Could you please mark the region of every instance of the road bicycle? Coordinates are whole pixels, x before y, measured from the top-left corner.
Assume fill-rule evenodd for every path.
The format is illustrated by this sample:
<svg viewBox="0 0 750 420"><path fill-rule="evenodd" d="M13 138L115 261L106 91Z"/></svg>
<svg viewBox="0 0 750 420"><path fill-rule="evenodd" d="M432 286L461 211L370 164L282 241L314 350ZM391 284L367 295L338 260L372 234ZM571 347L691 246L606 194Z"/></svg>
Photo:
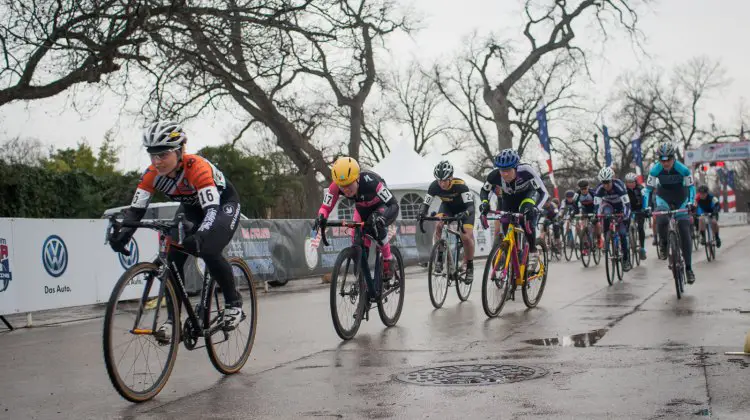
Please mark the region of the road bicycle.
<svg viewBox="0 0 750 420"><path fill-rule="evenodd" d="M218 371L227 375L239 372L248 359L255 339L257 320L257 298L251 273L245 262L237 257L228 259L235 277L235 284L243 302L243 314L239 326L230 330L220 324L224 308L224 298L219 286L207 270L204 274L200 299L194 307L186 291L184 281L176 269L168 263L167 257L170 247L191 255L180 246L186 232L192 229L193 224L183 219L182 215L173 221L117 221L114 216L109 219L106 238L121 228L147 228L159 232L159 253L154 262L139 262L124 272L114 287L106 307L103 332L103 347L106 369L112 384L121 396L132 402L144 402L156 396L163 388L172 373L180 341L189 350L205 347L211 362ZM169 320L173 325L172 332L167 337L157 328ZM145 366L136 366L141 356L145 361ZM180 310L183 306L186 314L184 321ZM201 337L204 341L202 347L197 344ZM176 233L177 243L170 239Z"/></svg>
<svg viewBox="0 0 750 420"><path fill-rule="evenodd" d="M448 289L454 284L458 297L462 302L468 300L472 287L472 282L466 282L466 272L461 270L463 258L463 245L461 239L461 233L465 232L463 226L463 214L458 214L451 217L439 217L431 216L422 218L419 223L421 233L426 233L423 227L423 221L439 221L445 224L442 231L441 238L433 245L428 264L428 280L430 300L434 308L438 309L442 307L447 296ZM457 224L457 229L449 226L453 223ZM438 272L435 268L437 264L442 269Z"/></svg>
<svg viewBox="0 0 750 420"><path fill-rule="evenodd" d="M667 238L667 258L670 270L671 270L675 281L675 286L678 299L680 299L684 293L686 280L686 269L682 252L680 235L676 215L688 213L688 209L678 209L676 210L656 211L652 212L654 216L665 215L669 216L669 220Z"/></svg>
<svg viewBox="0 0 750 420"><path fill-rule="evenodd" d="M515 290L520 286L524 303L529 309L537 306L542 296L546 282L548 271L548 257L546 248L538 243L539 260L536 272L530 273L527 269L529 246L526 240L524 230L528 231L523 214L510 212L496 211L490 211L487 215L483 215L481 220L484 228L488 228L487 220L499 220L508 226L505 234L497 233L503 239L494 246L490 253L484 269L482 284L482 303L485 314L489 317L498 317L507 299L515 300Z"/></svg>
<svg viewBox="0 0 750 420"><path fill-rule="evenodd" d="M369 320L369 314L372 304L376 304L381 321L387 327L395 326L401 316L405 294L405 277L403 260L400 251L395 245L391 244L393 278L387 281L382 281L383 260L380 248L383 244L364 232L365 222L342 220L323 222L319 228L321 239L324 245L329 246L326 234L326 227L340 227L354 230L354 238L353 245L343 249L338 255L333 267L330 286L330 307L334 329L342 340L350 340L355 336L363 320ZM374 274L370 271L368 259L370 250L364 245L367 238L377 243L375 254ZM353 307L351 312L344 312L344 308L338 308L349 304Z"/></svg>
<svg viewBox="0 0 750 420"><path fill-rule="evenodd" d="M590 214L584 215L576 215L575 218L580 221L583 226L578 233L578 243L580 251L580 259L584 267L589 267L592 257L596 266L599 264L601 257L601 250L598 246L591 220L596 215Z"/></svg>
<svg viewBox="0 0 750 420"><path fill-rule="evenodd" d="M608 284L611 285L614 283L615 275L621 282L623 275L623 268L624 256L622 255L620 243L620 236L617 228L624 215L621 212L607 215L598 215L599 218L603 220L602 224L605 228L604 251L605 269Z"/></svg>
<svg viewBox="0 0 750 420"><path fill-rule="evenodd" d="M715 260L716 248L716 244L712 224L712 215L703 213L700 217L705 228L705 240L704 249L707 257L707 261L711 261Z"/></svg>
<svg viewBox="0 0 750 420"><path fill-rule="evenodd" d="M580 250L576 240L576 236L573 230L571 221L569 216L567 214L564 219L564 226L562 242L563 252L566 261L571 261L574 254L577 260L580 258Z"/></svg>
<svg viewBox="0 0 750 420"><path fill-rule="evenodd" d="M700 239L698 227L696 222L698 217L695 213L691 213L690 219L691 225L691 236L693 247L693 251L697 251L700 246Z"/></svg>
<svg viewBox="0 0 750 420"><path fill-rule="evenodd" d="M640 266L641 258L641 250L640 246L641 240L640 233L638 229L638 217L644 217L642 212L632 212L631 222L629 229L629 234L630 242L629 240L631 258L631 262L633 266Z"/></svg>
<svg viewBox="0 0 750 420"><path fill-rule="evenodd" d="M557 220L553 221L547 221L547 219L543 219L540 223L540 231L544 232L543 243L551 259L558 262L562 260L562 243L556 243L556 239L554 236L554 229L559 223Z"/></svg>

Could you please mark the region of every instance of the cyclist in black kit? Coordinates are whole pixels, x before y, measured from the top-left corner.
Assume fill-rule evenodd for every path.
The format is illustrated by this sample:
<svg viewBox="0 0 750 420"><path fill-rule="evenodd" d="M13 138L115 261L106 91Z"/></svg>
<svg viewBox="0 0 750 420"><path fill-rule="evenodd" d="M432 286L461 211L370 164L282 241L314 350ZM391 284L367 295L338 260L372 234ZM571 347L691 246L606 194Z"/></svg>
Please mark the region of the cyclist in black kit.
<svg viewBox="0 0 750 420"><path fill-rule="evenodd" d="M536 170L528 164L520 163L520 157L514 149L504 149L494 159L495 168L489 173L480 195L481 200L480 211L485 215L489 210L489 194L494 186L499 186L502 192L501 210L506 211L524 213L526 225L524 230L526 239L530 247L528 263L529 272L536 272L538 267L538 251L536 245L536 226L539 212L549 197L545 186ZM503 230L507 230L507 226L503 226Z"/></svg>
<svg viewBox="0 0 750 420"><path fill-rule="evenodd" d="M461 234L461 239L464 249L464 268L466 275L466 283L473 282L473 264L474 246L473 227L475 216L473 194L463 180L453 177L454 170L452 165L447 161L442 161L434 168L434 175L436 179L429 187L420 211L419 220L426 215L433 197L438 197L442 202L438 211L438 215L451 216L462 214L462 221L464 230ZM441 272L443 257L439 253L435 269L436 274ZM439 239L442 233L443 223L441 222L436 225L435 240Z"/></svg>

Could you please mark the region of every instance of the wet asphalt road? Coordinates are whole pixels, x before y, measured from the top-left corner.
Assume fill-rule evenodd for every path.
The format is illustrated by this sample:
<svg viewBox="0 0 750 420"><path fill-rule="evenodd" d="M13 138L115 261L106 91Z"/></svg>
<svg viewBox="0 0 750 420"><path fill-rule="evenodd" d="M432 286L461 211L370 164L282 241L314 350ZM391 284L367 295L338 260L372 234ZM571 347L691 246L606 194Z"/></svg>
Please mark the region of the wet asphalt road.
<svg viewBox="0 0 750 420"><path fill-rule="evenodd" d="M651 246L648 260L611 287L607 285L603 266L584 269L578 261L553 264L540 307L527 311L521 300L507 303L499 319L487 319L481 308L480 281L476 282L469 301L460 304L452 288L444 307L434 311L429 301L425 273L413 271L407 277L405 310L396 328L385 329L376 315L364 323L355 339L342 343L331 326L328 289L320 286L287 293L260 294L258 331L252 356L240 374L224 378L213 369L203 349L190 352L180 347L177 363L167 386L154 400L137 406L120 399L107 378L101 351L101 319L0 333L0 419L44 418L280 418L284 419L363 418L629 418L750 418L750 358L723 355L725 351L741 351L745 335L750 329L750 262L750 226L723 230L724 245L715 262L706 263L702 249L694 254L697 283L687 288L687 295L678 302L666 263L657 260ZM401 382L397 375L421 369L474 363L522 366L539 377L527 381L483 386L424 386ZM572 339L563 337L593 331L598 332ZM544 338L550 346L531 345ZM587 344L595 344L577 348L569 343Z"/></svg>

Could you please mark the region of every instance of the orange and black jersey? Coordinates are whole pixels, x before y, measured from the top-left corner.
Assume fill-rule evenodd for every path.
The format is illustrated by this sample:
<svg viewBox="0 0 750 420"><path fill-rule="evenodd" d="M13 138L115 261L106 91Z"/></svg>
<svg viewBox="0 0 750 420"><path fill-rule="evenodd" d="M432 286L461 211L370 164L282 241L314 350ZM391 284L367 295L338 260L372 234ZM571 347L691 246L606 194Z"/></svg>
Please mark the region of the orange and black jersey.
<svg viewBox="0 0 750 420"><path fill-rule="evenodd" d="M152 164L144 173L138 186L131 205L135 209L145 209L156 191L160 191L172 201L178 201L187 206L201 207L204 211L209 207L216 206L228 202L238 202L237 193L231 184L217 168L209 160L197 155L183 154L181 165L174 176L161 176Z"/></svg>
<svg viewBox="0 0 750 420"><path fill-rule="evenodd" d="M421 210L421 214L426 214L434 197L438 197L442 201L443 206L455 214L465 211L473 210L474 205L473 198L473 194L463 180L458 178L453 178L450 187L446 190L441 188L437 180L433 181L428 188Z"/></svg>

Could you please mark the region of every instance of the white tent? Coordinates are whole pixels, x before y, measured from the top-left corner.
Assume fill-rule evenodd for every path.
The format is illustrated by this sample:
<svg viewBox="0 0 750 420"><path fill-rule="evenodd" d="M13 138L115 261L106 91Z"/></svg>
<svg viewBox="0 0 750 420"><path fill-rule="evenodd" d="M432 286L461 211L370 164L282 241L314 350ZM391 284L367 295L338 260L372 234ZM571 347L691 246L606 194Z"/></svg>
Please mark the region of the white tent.
<svg viewBox="0 0 750 420"><path fill-rule="evenodd" d="M373 167L372 171L384 178L390 190L417 190L426 191L429 186L435 179L433 174L434 166L443 158L437 155L426 158L421 156L413 150L411 146L403 141L399 141L391 149L391 153ZM472 191L479 193L483 183L455 167L453 176L463 179Z"/></svg>

